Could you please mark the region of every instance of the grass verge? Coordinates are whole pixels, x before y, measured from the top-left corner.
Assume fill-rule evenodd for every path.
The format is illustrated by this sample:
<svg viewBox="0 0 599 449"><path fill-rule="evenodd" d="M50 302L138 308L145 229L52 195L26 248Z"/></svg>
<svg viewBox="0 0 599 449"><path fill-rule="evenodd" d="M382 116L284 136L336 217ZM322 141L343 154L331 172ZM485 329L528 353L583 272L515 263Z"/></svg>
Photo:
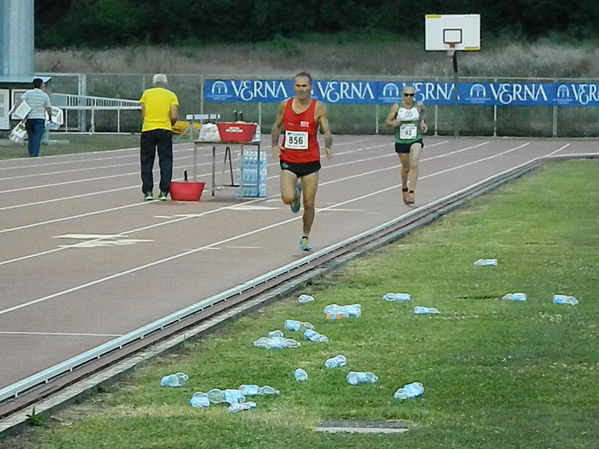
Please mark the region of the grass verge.
<svg viewBox="0 0 599 449"><path fill-rule="evenodd" d="M105 447L174 449L250 447L261 448L460 448L590 449L596 447L596 424L599 420L598 301L599 235L596 224L599 217L599 164L590 160L549 164L531 175L472 202L462 209L388 247L358 260L303 289L317 301L299 306L294 296L231 323L208 338L188 343L180 351L140 367L131 378L111 390L57 415L57 423L34 431L22 448L81 449ZM270 385L282 391L280 396L255 399L258 409L229 415L221 404L203 410L191 408L187 403L193 392L219 388L235 388L242 384ZM300 349L269 351L252 347L251 343L273 329L282 329L284 319L309 321L331 339L329 345L303 342ZM411 430L402 436L323 434L310 430L320 419L408 420ZM325 322L322 307L330 304L362 304L363 317ZM414 380L424 383L424 397L405 401L392 400L392 393L399 387ZM372 371L381 379L375 384L349 387L344 378L349 370ZM181 389L159 388L160 376L179 371L189 374L189 383ZM347 368L324 370L324 359L343 353L349 360ZM557 293L574 295L582 302L577 306L552 305L551 296ZM387 292L411 293L412 303L387 303L380 298ZM527 292L527 302L501 301L501 297L508 292ZM307 383L295 383L291 372L301 366L311 375ZM412 308L418 305L437 307L439 315L413 315ZM474 267L477 258L498 258L498 267ZM300 340L298 333L286 332L286 336Z"/></svg>
<svg viewBox="0 0 599 449"><path fill-rule="evenodd" d="M49 144L43 144L41 147L41 156L47 156L65 154L69 154L82 153L130 148L139 148L139 135L131 134L108 135L98 134L51 134ZM5 159L26 158L28 155L26 144L17 144L7 139L5 140L0 140L0 160Z"/></svg>

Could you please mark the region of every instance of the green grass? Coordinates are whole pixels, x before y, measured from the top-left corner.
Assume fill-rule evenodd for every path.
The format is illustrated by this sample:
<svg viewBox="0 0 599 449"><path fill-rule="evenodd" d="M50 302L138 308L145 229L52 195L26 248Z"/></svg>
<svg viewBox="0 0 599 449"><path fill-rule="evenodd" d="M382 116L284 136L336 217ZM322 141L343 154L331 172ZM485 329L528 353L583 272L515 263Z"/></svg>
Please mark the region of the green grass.
<svg viewBox="0 0 599 449"><path fill-rule="evenodd" d="M128 148L139 148L139 135L131 134L110 135L92 134L59 134L53 133L50 137L50 143L41 145L41 155L43 156L92 152ZM0 159L6 159L23 158L27 157L27 146L22 144L17 144L7 139L0 141Z"/></svg>
<svg viewBox="0 0 599 449"><path fill-rule="evenodd" d="M596 448L599 417L599 353L597 349L598 324L599 208L599 165L595 161L554 163L495 192L470 202L467 206L389 246L337 270L302 290L316 298L315 302L299 306L295 295L233 322L208 337L187 344L178 352L146 364L113 390L94 396L94 406L87 401L60 414L60 423L33 432L27 446L46 449L137 448L311 448L498 449ZM282 391L279 397L256 398L258 409L229 416L222 405L204 410L193 409L186 403L194 392L216 388L233 388L245 383L268 384ZM253 348L251 342L273 329L281 329L285 318L309 321L331 339L329 345L303 342L300 349L272 351ZM319 434L310 429L321 419L407 419L411 430L402 436ZM361 303L364 316L327 323L322 315L324 305ZM412 380L424 383L424 397L406 401L392 400L393 391ZM372 371L381 378L377 384L350 387L344 380L349 370ZM191 376L188 385L180 389L159 388L160 376L182 370ZM348 367L330 371L323 368L324 359L338 354L347 355ZM574 295L582 302L577 307L552 305L551 296L557 293ZM380 298L387 292L409 292L412 303L387 303ZM438 315L420 316L411 313L415 305L434 306L442 312ZM528 302L510 302L499 299L507 292L526 292ZM311 377L307 383L296 383L291 374L296 367L304 367ZM473 267L477 258L498 258L498 267Z"/></svg>

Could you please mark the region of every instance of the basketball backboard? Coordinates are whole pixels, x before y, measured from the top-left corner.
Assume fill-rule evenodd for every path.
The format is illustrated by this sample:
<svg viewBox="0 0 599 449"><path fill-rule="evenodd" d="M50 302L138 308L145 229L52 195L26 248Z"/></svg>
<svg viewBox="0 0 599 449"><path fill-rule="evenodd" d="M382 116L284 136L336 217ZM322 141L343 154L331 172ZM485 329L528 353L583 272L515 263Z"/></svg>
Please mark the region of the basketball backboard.
<svg viewBox="0 0 599 449"><path fill-rule="evenodd" d="M480 14L468 14L464 15L456 14L427 14L425 17L425 51L448 51L452 50L475 51L480 50Z"/></svg>

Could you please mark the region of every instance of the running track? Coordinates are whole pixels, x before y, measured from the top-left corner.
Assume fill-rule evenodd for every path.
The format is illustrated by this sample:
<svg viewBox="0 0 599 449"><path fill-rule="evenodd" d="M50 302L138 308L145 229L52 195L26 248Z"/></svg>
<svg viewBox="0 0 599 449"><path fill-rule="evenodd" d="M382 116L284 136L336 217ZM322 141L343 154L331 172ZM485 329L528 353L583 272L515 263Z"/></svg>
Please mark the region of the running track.
<svg viewBox="0 0 599 449"><path fill-rule="evenodd" d="M216 192L215 198L205 191L200 202L142 202L137 148L106 152L0 161L0 378L0 389L192 304L305 256L296 248L301 230L301 214L293 215L278 196L279 168L270 155L270 144L262 147L269 156L267 199L235 199L233 188ZM334 159L323 161L317 203L317 214L310 241L317 250L384 223L411 210L402 203L398 184L400 167L389 136L334 136ZM488 177L541 156L599 152L595 141L436 138L428 137L421 158L416 207L445 196ZM174 178L179 181L186 167L191 174L193 152L190 144L177 144L175 150ZM198 157L199 181L210 182L211 149L204 147Z"/></svg>

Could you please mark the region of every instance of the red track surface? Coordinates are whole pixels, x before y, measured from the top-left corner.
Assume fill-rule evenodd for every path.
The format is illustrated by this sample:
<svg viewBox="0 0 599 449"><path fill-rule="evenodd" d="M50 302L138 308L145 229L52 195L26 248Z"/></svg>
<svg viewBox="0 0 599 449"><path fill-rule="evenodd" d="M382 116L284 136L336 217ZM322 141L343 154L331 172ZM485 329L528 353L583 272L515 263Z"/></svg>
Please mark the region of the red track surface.
<svg viewBox="0 0 599 449"><path fill-rule="evenodd" d="M6 386L206 298L305 256L296 248L301 230L301 213L293 216L278 196L278 166L270 155L270 146L262 147L269 156L268 197L264 199L236 199L233 189L221 190L213 198L206 191L199 202L142 202L137 149L76 155L0 161L0 389ZM411 211L402 203L399 185L399 163L389 136L335 136L334 159L323 161L317 203L317 214L310 242L317 250L357 234ZM595 141L429 138L421 155L416 207L436 200L490 176L541 156L599 152ZM175 178L182 177L184 167L192 171L192 145L180 144L175 149ZM210 150L207 146L198 159L199 180L210 182Z"/></svg>

